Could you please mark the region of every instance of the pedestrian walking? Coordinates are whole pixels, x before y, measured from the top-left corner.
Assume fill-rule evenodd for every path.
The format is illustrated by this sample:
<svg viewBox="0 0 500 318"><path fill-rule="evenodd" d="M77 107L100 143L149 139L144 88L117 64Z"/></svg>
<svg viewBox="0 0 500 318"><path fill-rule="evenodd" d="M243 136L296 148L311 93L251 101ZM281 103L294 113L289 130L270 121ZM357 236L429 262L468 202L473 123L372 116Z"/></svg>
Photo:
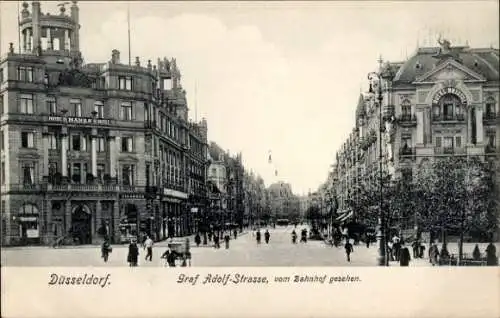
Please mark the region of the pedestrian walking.
<svg viewBox="0 0 500 318"><path fill-rule="evenodd" d="M224 235L225 247L227 249L229 249L229 245L230 237L229 233L226 233L225 237Z"/></svg>
<svg viewBox="0 0 500 318"><path fill-rule="evenodd" d="M214 243L214 247L217 249L221 248L220 247L219 237L218 234L214 233L214 238L213 236Z"/></svg>
<svg viewBox="0 0 500 318"><path fill-rule="evenodd" d="M496 255L496 249L495 245L491 242L490 242L486 249L487 267L488 266L494 266L498 265L498 259Z"/></svg>
<svg viewBox="0 0 500 318"><path fill-rule="evenodd" d="M101 256L104 260L104 262L107 262L109 257L109 253L111 253L112 249L110 245L109 239L106 237L101 247Z"/></svg>
<svg viewBox="0 0 500 318"><path fill-rule="evenodd" d="M400 261L400 266L409 266L410 258L410 253L407 247L406 247L403 242L399 251L400 255L398 255L399 263Z"/></svg>
<svg viewBox="0 0 500 318"><path fill-rule="evenodd" d="M413 258L415 258L419 257L420 242L417 240L416 240L412 242L411 247L412 245L413 254Z"/></svg>
<svg viewBox="0 0 500 318"><path fill-rule="evenodd" d="M353 247L349 240L350 239L347 239L344 247L345 249L346 254L347 258L347 261L350 262L350 255L353 251Z"/></svg>
<svg viewBox="0 0 500 318"><path fill-rule="evenodd" d="M234 238L237 239L237 234L238 236L237 232L237 229L234 229L233 232Z"/></svg>
<svg viewBox="0 0 500 318"><path fill-rule="evenodd" d="M212 240L212 232L209 232L208 235L208 241L211 242Z"/></svg>
<svg viewBox="0 0 500 318"><path fill-rule="evenodd" d="M424 258L424 253L426 248L424 244L420 242L419 243L419 250L418 257L420 258Z"/></svg>
<svg viewBox="0 0 500 318"><path fill-rule="evenodd" d="M270 236L270 234L268 230L266 229L264 236L265 236L265 240L266 244L269 244Z"/></svg>
<svg viewBox="0 0 500 318"><path fill-rule="evenodd" d="M134 267L138 266L138 263L139 249L137 245L137 241L136 239L132 239L128 249L127 262L128 262L130 267Z"/></svg>
<svg viewBox="0 0 500 318"><path fill-rule="evenodd" d="M431 247L429 249L429 259L430 263L434 266L439 265L439 250L436 244L434 242Z"/></svg>
<svg viewBox="0 0 500 318"><path fill-rule="evenodd" d="M201 243L201 238L199 233L197 233L195 237L195 242L197 247L199 247L199 246Z"/></svg>
<svg viewBox="0 0 500 318"><path fill-rule="evenodd" d="M392 239L392 252L393 252L391 256L392 260L399 261L399 257L401 245L400 239L396 234Z"/></svg>
<svg viewBox="0 0 500 318"><path fill-rule="evenodd" d="M145 241L144 244L144 248L145 248L147 253L146 254L145 260L148 261L149 259L150 263L152 261L153 245L154 243L152 239L148 236L147 236Z"/></svg>
<svg viewBox="0 0 500 318"><path fill-rule="evenodd" d="M296 244L297 236L296 232L295 231L294 229L292 232L292 243L295 244Z"/></svg>
<svg viewBox="0 0 500 318"><path fill-rule="evenodd" d="M257 244L260 244L261 242L261 235L260 230L257 230L256 234L256 238Z"/></svg>
<svg viewBox="0 0 500 318"><path fill-rule="evenodd" d="M478 244L476 244L472 254L473 254L473 259L476 261L480 261L481 255Z"/></svg>

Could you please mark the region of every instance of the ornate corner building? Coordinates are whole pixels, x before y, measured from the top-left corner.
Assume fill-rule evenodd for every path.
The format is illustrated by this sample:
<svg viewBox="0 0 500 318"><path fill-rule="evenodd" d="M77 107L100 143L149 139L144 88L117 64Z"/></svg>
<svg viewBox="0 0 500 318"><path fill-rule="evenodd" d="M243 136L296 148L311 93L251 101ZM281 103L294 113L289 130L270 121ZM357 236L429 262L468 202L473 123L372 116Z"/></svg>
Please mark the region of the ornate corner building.
<svg viewBox="0 0 500 318"><path fill-rule="evenodd" d="M421 169L437 158L449 156L479 156L482 160L491 162L496 168L498 181L499 158L499 84L499 50L492 48L473 48L466 46L452 47L448 40L439 40L440 47L430 47L418 48L414 55L404 62L387 62L380 66L381 81L383 96L381 117L378 102L371 94L360 94L355 115L357 125L337 153L334 168L334 181L342 217L346 217L353 212L347 210L346 199L361 180L372 184L377 181L379 145L378 139L382 138L383 169L390 173L393 177L412 178L417 169Z"/></svg>
<svg viewBox="0 0 500 318"><path fill-rule="evenodd" d="M135 235L146 233L158 240L170 236L184 236L196 230L195 213L204 209L207 195L205 186L207 162L207 122L193 123L188 120L188 110L185 92L180 83L181 75L175 60L159 59L156 66L149 61L143 67L138 56L133 65L121 64L119 51L113 49L110 61L102 63L83 64L79 43L79 8L74 0L68 16L63 5L59 14L42 13L39 1L34 1L30 10L24 2L20 24L21 38L21 52L15 53L12 43L8 54L0 58L1 190L2 243L6 245L17 244L52 244L57 238L83 244L95 243L107 234L116 242L123 242Z"/></svg>

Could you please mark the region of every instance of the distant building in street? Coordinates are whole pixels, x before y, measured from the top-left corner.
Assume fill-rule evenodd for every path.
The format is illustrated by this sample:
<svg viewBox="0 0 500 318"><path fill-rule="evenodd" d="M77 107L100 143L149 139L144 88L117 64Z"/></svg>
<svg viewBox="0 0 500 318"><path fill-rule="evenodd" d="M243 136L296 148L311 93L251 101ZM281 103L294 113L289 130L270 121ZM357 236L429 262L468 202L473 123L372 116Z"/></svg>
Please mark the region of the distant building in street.
<svg viewBox="0 0 500 318"><path fill-rule="evenodd" d="M372 184L377 183L379 144L378 140L382 137L383 168L395 178L411 179L418 169L424 168L437 158L449 156L476 156L495 165L498 179L499 159L498 161L499 139L498 119L499 115L499 50L492 48L471 48L467 46L452 47L447 40L441 40L441 47L430 47L418 48L411 58L403 62L388 62L381 66L383 95L382 108L382 124L379 120L378 101L368 94L360 94L355 114L356 125L347 139L337 152L333 176L341 216L348 216L346 200L360 181L365 180ZM380 134L379 125L384 126L384 132Z"/></svg>
<svg viewBox="0 0 500 318"><path fill-rule="evenodd" d="M208 180L218 188L219 194L218 205L213 207L212 213L218 211L221 215L215 218L224 223L234 223L242 226L245 222L244 217L244 190L243 186L244 176L244 169L242 161L242 154L240 153L235 156L231 156L228 151L224 151L221 147L214 142L211 142L209 148L209 156L210 154L208 173Z"/></svg>
<svg viewBox="0 0 500 318"><path fill-rule="evenodd" d="M119 242L141 233L147 233L157 239L173 236L183 236L195 231L192 213L204 209L206 197L207 122L193 123L189 121L186 94L180 83L181 75L175 59L159 59L156 66L149 61L142 66L138 56L133 64L123 63L119 50L113 50L109 62L83 64L80 46L79 8L74 0L68 15L63 4L58 14L42 13L39 1L33 1L31 11L25 1L21 15L21 52L15 52L12 44L7 55L0 57L0 115L2 244L51 244L57 239L86 244L97 242L106 235Z"/></svg>
<svg viewBox="0 0 500 318"><path fill-rule="evenodd" d="M286 219L284 218L293 219L298 218L299 214L299 201L297 197L293 194L292 189L290 184L282 182L272 183L268 188L269 198L270 202L271 216L274 219Z"/></svg>

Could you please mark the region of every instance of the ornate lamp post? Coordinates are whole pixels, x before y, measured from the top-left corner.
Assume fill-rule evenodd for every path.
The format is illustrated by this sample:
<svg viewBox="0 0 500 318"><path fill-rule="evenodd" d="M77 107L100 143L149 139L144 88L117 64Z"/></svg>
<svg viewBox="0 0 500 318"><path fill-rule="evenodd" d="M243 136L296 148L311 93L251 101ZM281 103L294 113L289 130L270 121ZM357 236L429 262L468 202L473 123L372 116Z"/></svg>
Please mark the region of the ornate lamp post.
<svg viewBox="0 0 500 318"><path fill-rule="evenodd" d="M383 99L382 84L382 74L375 72L370 72L368 75L368 79L370 82L369 93L376 98L378 102L379 112L379 137L378 135L379 143L379 212L378 223L377 240L379 245L378 266L388 266L386 251L386 231L385 224L386 226L385 214L383 211L383 185L382 162L383 158L382 149L382 134L383 130L382 121L382 103ZM378 82L377 92L374 92L373 83L376 79ZM378 61L381 63L381 60Z"/></svg>

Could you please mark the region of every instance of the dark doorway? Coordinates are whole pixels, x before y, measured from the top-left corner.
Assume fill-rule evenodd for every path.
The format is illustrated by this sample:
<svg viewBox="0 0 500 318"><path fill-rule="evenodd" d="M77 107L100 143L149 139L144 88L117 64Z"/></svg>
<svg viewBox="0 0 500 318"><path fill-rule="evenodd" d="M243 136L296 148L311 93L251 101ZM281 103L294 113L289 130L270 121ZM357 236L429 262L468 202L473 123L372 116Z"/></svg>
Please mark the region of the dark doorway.
<svg viewBox="0 0 500 318"><path fill-rule="evenodd" d="M73 241L77 244L92 244L91 229L91 215L90 211L88 207L84 205L80 205L73 210L72 219L71 230Z"/></svg>

